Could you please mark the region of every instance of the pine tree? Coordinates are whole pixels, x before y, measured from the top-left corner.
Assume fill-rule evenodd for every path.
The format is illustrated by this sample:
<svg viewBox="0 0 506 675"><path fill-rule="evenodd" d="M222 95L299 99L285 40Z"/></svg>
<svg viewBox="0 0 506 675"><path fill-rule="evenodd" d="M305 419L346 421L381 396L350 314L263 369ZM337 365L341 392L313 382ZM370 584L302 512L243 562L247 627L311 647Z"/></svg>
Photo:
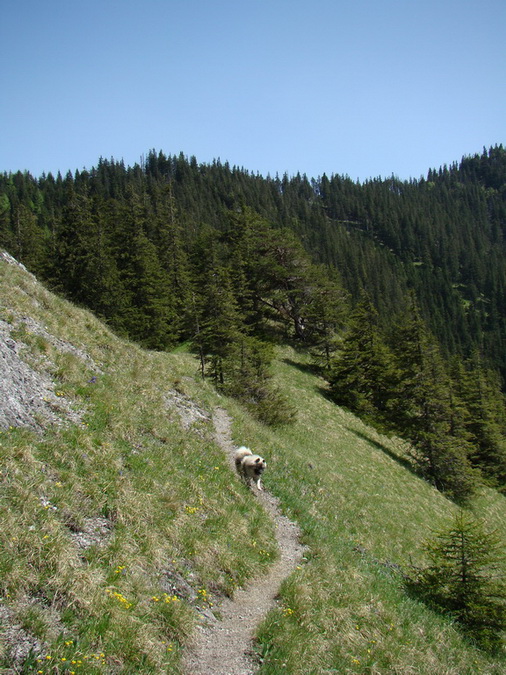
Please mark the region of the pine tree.
<svg viewBox="0 0 506 675"><path fill-rule="evenodd" d="M332 396L336 403L344 406L357 413L377 422L384 420L390 406L389 402L396 383L397 376L390 351L386 345L379 329L377 313L368 298L364 298L350 314L347 330L336 356L332 362L328 378Z"/></svg>
<svg viewBox="0 0 506 675"><path fill-rule="evenodd" d="M506 410L505 399L496 376L485 368L481 356L477 353L463 365L459 363L454 366L453 376L455 380L455 387L466 408L466 415L465 424L472 446L470 457L472 464L479 468L489 483L503 491L506 490Z"/></svg>
<svg viewBox="0 0 506 675"><path fill-rule="evenodd" d="M306 305L304 309L304 341L310 348L316 364L323 368L323 372L328 372L331 366L331 362L339 344L338 331L342 330L349 312L348 301L348 295L344 290L339 276L337 272L321 265L312 265L308 274L309 283L307 287L306 300Z"/></svg>
<svg viewBox="0 0 506 675"><path fill-rule="evenodd" d="M232 250L240 266L234 273L237 287L241 289L241 299L246 312L257 327L268 322L273 321L282 326L289 335L294 335L297 339L304 340L305 326L305 313L310 285L309 272L311 265L310 259L296 235L289 230L273 229L261 218L250 209L243 208L240 215L232 215L228 235ZM244 279L248 280L244 286Z"/></svg>
<svg viewBox="0 0 506 675"><path fill-rule="evenodd" d="M171 323L172 316L170 299L167 292L166 278L159 262L155 246L151 243L143 231L139 230L133 240L133 248L129 263L129 273L126 279L126 285L132 300L131 308L125 313L125 323L130 337L148 348L163 350L173 345L175 339Z"/></svg>
<svg viewBox="0 0 506 675"><path fill-rule="evenodd" d="M171 183L155 189L154 197L154 242L157 248L159 261L167 279L167 296L170 302L171 331L175 339L181 339L188 338L191 334L192 319L191 314L193 288L188 257L183 242L182 229L178 219L177 211Z"/></svg>
<svg viewBox="0 0 506 675"><path fill-rule="evenodd" d="M273 356L272 346L254 337L243 334L238 340L232 344L225 360L225 368L227 375L227 382L223 390L240 401L251 414L265 424L274 427L290 423L295 419L296 411L279 389L273 384L270 366Z"/></svg>
<svg viewBox="0 0 506 675"><path fill-rule="evenodd" d="M457 408L452 402L452 390L437 343L427 329L414 303L410 315L394 334L393 349L398 370L398 384L391 397L389 411L389 421L399 434L410 441L414 449L414 457L422 474L439 489L458 500L466 500L474 489L476 479L468 457L470 449L466 435L455 435L462 426L456 422Z"/></svg>
<svg viewBox="0 0 506 675"><path fill-rule="evenodd" d="M481 646L488 649L498 649L502 643L502 634L506 629L506 590L500 564L504 559L500 552L502 547L501 542L495 534L485 532L482 525L461 509L456 515L452 527L435 533L435 537L424 545L429 559L429 565L421 569L414 569L408 579L408 586L433 607L448 614L461 625L465 632Z"/></svg>
<svg viewBox="0 0 506 675"><path fill-rule="evenodd" d="M46 262L44 234L38 225L37 216L30 207L23 203L19 203L13 208L11 216L15 234L13 244L12 253L18 260L22 262L35 274L39 274L44 271Z"/></svg>
<svg viewBox="0 0 506 675"><path fill-rule="evenodd" d="M146 232L148 214L143 197L131 187L126 204L121 204L114 215L116 221L113 239L120 277L127 299L127 305L121 316L122 323L130 338L139 342L147 348L162 350L174 345L175 335L172 329L172 321L173 317L168 288L168 279L160 263L156 247L149 239Z"/></svg>
<svg viewBox="0 0 506 675"><path fill-rule="evenodd" d="M84 282L87 289L86 305L100 317L104 319L118 332L124 333L122 318L126 305L127 297L113 253L111 242L111 234L108 229L108 222L105 216L107 210L100 199L95 199L94 209L93 228L88 234L88 251L90 255L90 263L87 267Z"/></svg>
<svg viewBox="0 0 506 675"><path fill-rule="evenodd" d="M13 231L11 225L11 203L7 192L8 186L5 181L2 181L0 176L0 246L8 251L14 251L14 240Z"/></svg>
<svg viewBox="0 0 506 675"><path fill-rule="evenodd" d="M229 359L236 343L238 343L243 334L241 316L231 290L231 284L227 270L214 259L214 263L208 268L202 278L201 286L201 294L197 301L197 329L193 342L201 355L205 372L212 378L216 385L223 386L228 383L229 375L226 366L227 359Z"/></svg>
<svg viewBox="0 0 506 675"><path fill-rule="evenodd" d="M89 196L86 189L82 192L77 192L71 178L67 176L65 188L66 199L56 241L57 257L53 262L51 277L52 283L74 301L88 307L110 323L115 329L121 332L123 328L121 317L127 301L113 254L107 224L103 217L103 211Z"/></svg>
<svg viewBox="0 0 506 675"><path fill-rule="evenodd" d="M58 229L57 244L57 258L53 262L53 276L56 287L73 300L86 305L90 293L93 292L93 272L95 268L96 247L90 242L96 229L96 221L93 215L89 195L85 192L78 193L75 189L74 183L71 173L65 178L65 203L61 216L61 222Z"/></svg>
<svg viewBox="0 0 506 675"><path fill-rule="evenodd" d="M227 225L223 239L227 248L229 273L234 295L238 303L245 322L254 331L260 334L264 329L265 312L257 292L256 268L258 264L259 253L259 242L262 236L258 236L259 232L267 232L267 225L261 218L250 209L244 207L238 212L234 210L227 213Z"/></svg>
<svg viewBox="0 0 506 675"><path fill-rule="evenodd" d="M293 419L295 413L283 395L273 386L269 368L273 355L272 348L250 333L255 326L247 319L252 317L245 308L252 308L245 300L248 290L238 282L237 264L240 260L240 246L231 245L230 232L226 239L230 245L224 247L224 243L214 230L208 229L200 238L194 263L197 294L195 301L195 333L192 344L200 356L202 374L210 377L221 391L237 399L259 420L272 426L288 423ZM240 302L235 298L238 292Z"/></svg>

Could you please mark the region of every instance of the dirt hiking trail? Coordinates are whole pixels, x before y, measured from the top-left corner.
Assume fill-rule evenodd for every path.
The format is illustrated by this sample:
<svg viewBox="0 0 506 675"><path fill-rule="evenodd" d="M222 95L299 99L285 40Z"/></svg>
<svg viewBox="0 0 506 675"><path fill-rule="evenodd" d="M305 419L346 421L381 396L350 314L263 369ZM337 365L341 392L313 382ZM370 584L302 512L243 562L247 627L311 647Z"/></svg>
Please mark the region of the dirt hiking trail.
<svg viewBox="0 0 506 675"><path fill-rule="evenodd" d="M184 656L183 664L185 675L253 675L257 669L253 657L252 648L255 629L273 605L282 582L295 568L300 561L304 549L299 540L300 533L297 525L281 514L276 498L265 490L260 492L256 488L252 488L252 492L272 519L280 552L280 558L271 568L267 575L254 579L246 586L236 592L233 599L224 599L217 608L222 620L212 620L198 627L194 638ZM216 441L226 454L235 470L233 455L236 448L231 439L231 421L226 411L218 407L213 414Z"/></svg>

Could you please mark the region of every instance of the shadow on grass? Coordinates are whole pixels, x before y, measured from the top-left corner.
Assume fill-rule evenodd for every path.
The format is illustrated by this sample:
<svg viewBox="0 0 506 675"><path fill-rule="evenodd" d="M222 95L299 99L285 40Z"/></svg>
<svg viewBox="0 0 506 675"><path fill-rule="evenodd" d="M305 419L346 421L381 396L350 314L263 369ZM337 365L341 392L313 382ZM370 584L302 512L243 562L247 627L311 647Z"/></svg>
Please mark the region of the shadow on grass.
<svg viewBox="0 0 506 675"><path fill-rule="evenodd" d="M384 445L380 443L366 434L348 426L348 430L367 442L381 451L411 473L421 479L421 476L415 465L408 459L398 455ZM321 369L316 365L309 363L302 363L289 358L284 358L283 362L290 366L296 368L301 372L313 375L321 376ZM314 388L320 395L330 402L335 403L329 389L319 384Z"/></svg>
<svg viewBox="0 0 506 675"><path fill-rule="evenodd" d="M322 374L318 366L310 363L303 363L293 360L289 358L284 358L283 362L290 366L294 367L300 371L309 374L318 376Z"/></svg>
<svg viewBox="0 0 506 675"><path fill-rule="evenodd" d="M399 456L387 447L372 438L366 434L350 427L347 429L357 436L380 450L414 475L420 478L420 475L413 463L409 459Z"/></svg>

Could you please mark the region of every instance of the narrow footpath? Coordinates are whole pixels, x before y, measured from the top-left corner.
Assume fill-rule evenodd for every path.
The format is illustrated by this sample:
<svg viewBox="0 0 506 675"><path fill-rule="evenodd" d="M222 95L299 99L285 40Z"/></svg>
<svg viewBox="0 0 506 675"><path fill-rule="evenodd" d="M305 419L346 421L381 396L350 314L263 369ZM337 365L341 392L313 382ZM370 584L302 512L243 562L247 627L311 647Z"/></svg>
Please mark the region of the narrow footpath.
<svg viewBox="0 0 506 675"><path fill-rule="evenodd" d="M254 675L256 668L252 654L253 639L256 628L274 604L282 582L295 568L302 556L303 548L299 540L300 533L297 525L282 515L276 498L265 490L261 492L252 487L252 492L272 519L280 552L280 558L271 568L267 575L253 580L243 588L236 592L233 599L226 599L216 608L221 618L201 624L198 628L193 641L189 646L183 661L186 675ZM235 470L233 458L235 448L231 438L231 421L226 411L218 407L213 416L216 441L229 458L231 465Z"/></svg>

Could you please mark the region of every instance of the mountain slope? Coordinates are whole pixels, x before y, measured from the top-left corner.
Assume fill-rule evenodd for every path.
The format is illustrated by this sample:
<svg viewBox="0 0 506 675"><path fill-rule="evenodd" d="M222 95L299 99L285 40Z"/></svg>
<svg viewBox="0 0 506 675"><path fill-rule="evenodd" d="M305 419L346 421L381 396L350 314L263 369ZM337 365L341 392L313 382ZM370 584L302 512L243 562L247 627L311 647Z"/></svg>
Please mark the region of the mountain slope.
<svg viewBox="0 0 506 675"><path fill-rule="evenodd" d="M197 365L190 356L149 353L118 339L92 316L51 295L21 268L2 259L0 266L2 293L1 321L8 331L10 348L31 378L25 378L28 406L26 419L15 415L20 400L5 396L1 402L4 422L0 436L0 485L2 516L0 556L1 601L0 664L11 672L71 672L72 664L86 666L85 673L178 672L181 648L198 619L220 595L228 595L254 573L266 569L278 554L270 520L248 491L233 475L227 459L216 443L210 415L220 398L196 377ZM41 411L33 413L33 425L16 427L16 422L25 422L42 393ZM2 381L16 373L2 361ZM80 420L67 418L70 409ZM32 384L45 382L43 391Z"/></svg>
<svg viewBox="0 0 506 675"><path fill-rule="evenodd" d="M105 318L111 326L148 347L162 348L189 337L195 329L195 313L208 282L201 276L207 265L219 263L229 269L237 300L244 311L244 280L238 274L238 266L245 274L244 263L229 246L241 228L235 217L245 206L278 230L287 228L297 235L312 259L329 267L356 303L365 290L373 302L385 327L392 327L408 302L408 290L413 291L425 321L449 354L467 357L478 351L506 382L505 340L506 330L506 243L506 149L500 145L446 167L428 172L427 179L400 181L393 176L359 183L339 174L309 179L304 175L267 178L218 162L199 164L196 159L150 152L142 166L125 167L124 163L100 159L95 167L64 176L43 175L39 178L20 172L0 175L0 244L59 292Z"/></svg>
<svg viewBox="0 0 506 675"><path fill-rule="evenodd" d="M0 663L6 672L180 673L180 653L197 622L226 595L269 568L278 555L271 520L235 476L213 433L211 414L217 407L226 408L233 421L233 441L253 447L268 459L265 486L278 497L285 514L299 523L307 550L300 567L283 585L278 603L258 630L259 673L397 673L498 674L504 671L504 658L483 653L467 644L451 623L405 595L399 568L423 559L421 540L448 522L456 507L411 471L403 443L380 435L325 398L324 382L313 374L305 354L279 347L274 373L276 382L298 410L295 424L275 431L262 425L199 379L197 361L183 350L170 353L148 352L119 339L91 315L50 294L25 269L0 259L1 304L0 318L8 336L7 350L17 354L34 380L45 382L43 411L34 416L31 428L16 426L21 420L4 408L0 438L0 498L4 525L0 533ZM473 510L506 539L506 500L485 488L473 503Z"/></svg>
<svg viewBox="0 0 506 675"><path fill-rule="evenodd" d="M307 562L286 584L282 596L282 609L272 613L260 632L261 644L267 659L261 674L283 672L279 665L285 663L289 673L365 672L384 673L501 673L504 668L504 660L495 664L468 646L450 624L404 593L399 566L424 563L423 540L434 535L432 530L448 526L458 508L412 472L401 441L384 437L326 399L317 380L300 354L286 351L278 362L277 382L297 401L298 422L281 434L262 433L261 442L271 460L271 475L275 481L275 491L305 534L304 541L310 551ZM505 513L506 500L492 490L483 490L470 508L506 541Z"/></svg>

